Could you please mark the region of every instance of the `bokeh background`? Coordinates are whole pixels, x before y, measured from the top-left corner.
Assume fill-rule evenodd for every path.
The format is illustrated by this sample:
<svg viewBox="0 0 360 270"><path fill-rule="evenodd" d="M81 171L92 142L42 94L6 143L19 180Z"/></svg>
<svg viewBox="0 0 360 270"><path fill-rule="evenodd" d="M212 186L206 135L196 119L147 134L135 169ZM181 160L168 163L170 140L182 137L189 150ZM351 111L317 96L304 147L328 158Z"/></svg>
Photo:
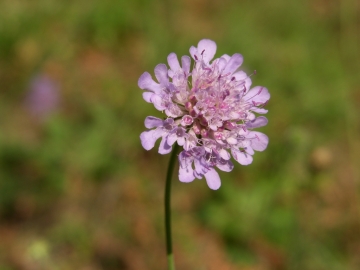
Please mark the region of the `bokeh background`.
<svg viewBox="0 0 360 270"><path fill-rule="evenodd" d="M260 130L269 135L270 143L265 152L255 154L253 164L247 167L237 164L232 173L221 173L222 187L217 191L211 191L203 179L184 185L174 177L172 198L174 251L177 269L244 269L248 270L277 269L360 269L360 54L360 3L355 0L258 1L202 0L165 1L155 0L81 0L73 1L39 0L1 0L0 8L0 270L108 270L166 269L166 263L163 221L163 203L164 181L169 156L160 156L155 148L147 153L140 145L139 134L145 129L143 122L147 115L164 116L142 100L142 92L137 86L137 80L144 71L152 72L156 64L165 62L170 51L182 56L203 37L213 39L218 45L218 55L241 52L245 59L243 67L247 72L257 71L252 84L266 86L271 94L268 117L269 125Z"/></svg>

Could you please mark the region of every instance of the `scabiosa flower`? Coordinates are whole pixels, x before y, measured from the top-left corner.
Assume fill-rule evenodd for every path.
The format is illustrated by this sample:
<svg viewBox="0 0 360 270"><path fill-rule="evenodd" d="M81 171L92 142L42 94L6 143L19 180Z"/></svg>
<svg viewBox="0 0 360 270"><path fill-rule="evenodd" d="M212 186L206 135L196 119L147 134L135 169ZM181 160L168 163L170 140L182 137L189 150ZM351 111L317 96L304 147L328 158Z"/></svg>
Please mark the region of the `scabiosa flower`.
<svg viewBox="0 0 360 270"><path fill-rule="evenodd" d="M191 71L191 57L183 56L180 64L176 54L172 53L168 56L167 61L170 69L164 64L160 64L155 67L156 82L148 72L142 74L138 82L139 87L144 90L143 97L145 101L154 105L156 109L166 114L165 120L150 116L145 119L145 126L150 130L142 132L140 136L142 146L147 150L153 149L156 141L161 138L161 142L158 150L160 154L170 153L175 142L184 148L179 155L179 180L183 182L191 182L196 178L200 179L205 178L209 188L216 190L221 186L220 178L215 168L228 172L233 169L231 156L242 165L249 165L253 160L254 151L262 151L267 147L268 137L264 134L253 129L267 125L267 117L254 115L268 113L264 107L271 96L265 87L258 86L251 88L251 79L245 72L239 69L243 61L243 56L237 53L231 56L225 54L219 58L213 59L216 52L216 44L213 40L204 39L199 42L197 47L192 46L189 53L195 62Z"/></svg>

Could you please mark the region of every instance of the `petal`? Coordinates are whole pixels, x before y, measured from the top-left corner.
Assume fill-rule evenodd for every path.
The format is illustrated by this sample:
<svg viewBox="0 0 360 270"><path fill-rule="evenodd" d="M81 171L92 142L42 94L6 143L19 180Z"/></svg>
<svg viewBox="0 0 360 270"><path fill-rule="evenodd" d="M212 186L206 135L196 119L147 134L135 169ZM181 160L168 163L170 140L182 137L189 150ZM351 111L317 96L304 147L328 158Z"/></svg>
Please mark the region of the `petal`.
<svg viewBox="0 0 360 270"><path fill-rule="evenodd" d="M190 167L185 168L179 167L179 180L182 182L188 183L193 181L195 178L194 174L193 173L193 169Z"/></svg>
<svg viewBox="0 0 360 270"><path fill-rule="evenodd" d="M252 110L252 111L260 114L264 114L268 112L268 110L263 108L255 108L250 110Z"/></svg>
<svg viewBox="0 0 360 270"><path fill-rule="evenodd" d="M252 131L254 132L250 132L251 135L249 136L255 137L255 138L251 140L251 146L254 150L258 151L262 151L265 150L268 144L269 140L267 136L267 135L264 134L260 132Z"/></svg>
<svg viewBox="0 0 360 270"><path fill-rule="evenodd" d="M153 116L150 116L146 117L146 118L144 123L146 128L150 129L156 127L163 126L163 120L159 118Z"/></svg>
<svg viewBox="0 0 360 270"><path fill-rule="evenodd" d="M246 127L251 129L253 128L257 128L267 125L268 121L268 119L267 118L263 116L260 116L255 119L247 122L246 123Z"/></svg>
<svg viewBox="0 0 360 270"><path fill-rule="evenodd" d="M157 79L160 83L160 84L165 85L169 82L167 74L168 73L168 69L166 65L164 64L158 64L155 68L155 75Z"/></svg>
<svg viewBox="0 0 360 270"><path fill-rule="evenodd" d="M160 93L161 91L161 86L153 80L151 76L148 72L144 72L140 77L138 81L138 86L142 89L151 91L155 93Z"/></svg>
<svg viewBox="0 0 360 270"><path fill-rule="evenodd" d="M179 179L180 181L186 183L192 182L195 178L195 177L193 173L193 169L191 167L187 167L185 168L179 167L179 175L178 173Z"/></svg>
<svg viewBox="0 0 360 270"><path fill-rule="evenodd" d="M219 150L219 153L220 157L224 159L224 160L228 160L230 159L230 155L229 152L224 149L220 149L222 150Z"/></svg>
<svg viewBox="0 0 360 270"><path fill-rule="evenodd" d="M142 97L143 95L143 98L146 102L151 103L151 99L154 94L153 92L143 92Z"/></svg>
<svg viewBox="0 0 360 270"><path fill-rule="evenodd" d="M171 152L172 148L172 146L167 143L167 136L164 136L161 141L158 151L158 153L163 154L167 154Z"/></svg>
<svg viewBox="0 0 360 270"><path fill-rule="evenodd" d="M145 150L149 150L153 148L157 139L161 137L163 132L161 129L153 129L155 130L146 131L142 132L140 136L141 142L142 145Z"/></svg>
<svg viewBox="0 0 360 270"><path fill-rule="evenodd" d="M198 53L197 57L201 59L201 54L203 59L205 63L209 63L213 58L216 52L217 47L215 42L211 40L207 39L203 39L198 43L197 52Z"/></svg>
<svg viewBox="0 0 360 270"><path fill-rule="evenodd" d="M256 117L255 114L251 113L250 111L247 116L247 119L251 121L254 120L255 120Z"/></svg>
<svg viewBox="0 0 360 270"><path fill-rule="evenodd" d="M246 100L252 102L260 103L262 104L269 100L270 96L270 95L267 88L259 86L257 86L253 88L245 95Z"/></svg>
<svg viewBox="0 0 360 270"><path fill-rule="evenodd" d="M241 70L236 72L232 75L237 79L235 80L244 80L249 76L243 71Z"/></svg>
<svg viewBox="0 0 360 270"><path fill-rule="evenodd" d="M190 156L189 155L187 151L182 151L181 153L180 151L179 158L179 163L180 167L183 167L184 168L188 166L192 166L191 165L193 161L193 158Z"/></svg>
<svg viewBox="0 0 360 270"><path fill-rule="evenodd" d="M231 57L229 55L225 54L220 57L223 58L226 60L226 64L228 62Z"/></svg>
<svg viewBox="0 0 360 270"><path fill-rule="evenodd" d="M176 133L173 133L169 135L167 139L167 143L170 145L173 145L176 141L178 137L177 137Z"/></svg>
<svg viewBox="0 0 360 270"><path fill-rule="evenodd" d="M246 140L242 141L239 145L239 147L246 149L246 152L250 154L251 155L255 154L254 153L251 147L250 147L251 141L251 139L247 138ZM247 148L251 148L251 150L248 150Z"/></svg>
<svg viewBox="0 0 360 270"><path fill-rule="evenodd" d="M238 143L238 140L237 139L233 137L230 137L226 139L227 143L234 145Z"/></svg>
<svg viewBox="0 0 360 270"><path fill-rule="evenodd" d="M181 60L182 62L182 67L183 71L187 74L189 74L190 70L191 62L191 58L188 56L182 56Z"/></svg>
<svg viewBox="0 0 360 270"><path fill-rule="evenodd" d="M190 182L194 180L195 178L194 174L193 173L192 162L192 158L186 156L185 151L182 151L179 155L179 165L180 163L179 170L179 180L182 182Z"/></svg>
<svg viewBox="0 0 360 270"><path fill-rule="evenodd" d="M219 162L216 165L216 167L223 171L228 172L232 171L232 170L234 167L233 163L231 161L227 161L223 160Z"/></svg>
<svg viewBox="0 0 360 270"><path fill-rule="evenodd" d="M180 69L181 69L177 56L175 53L170 53L167 58L168 63L172 71L173 70L175 72L179 70Z"/></svg>
<svg viewBox="0 0 360 270"><path fill-rule="evenodd" d="M221 57L219 60L218 58L217 65L220 71L221 70L222 70L226 67L227 61L225 58Z"/></svg>
<svg viewBox="0 0 360 270"><path fill-rule="evenodd" d="M245 152L243 152L239 150L232 148L231 151L233 158L242 165L248 165L252 163L253 159L253 157L249 154Z"/></svg>
<svg viewBox="0 0 360 270"><path fill-rule="evenodd" d="M192 135L191 137L187 137L189 138L185 141L184 148L184 149L188 151L193 148L196 147L196 142L193 138Z"/></svg>
<svg viewBox="0 0 360 270"><path fill-rule="evenodd" d="M232 56L231 57L227 63L227 64L222 72L222 74L233 73L240 67L243 62L243 58L241 54L240 54L237 53Z"/></svg>
<svg viewBox="0 0 360 270"><path fill-rule="evenodd" d="M166 105L165 107L163 100L160 96L156 95L154 95L151 97L151 101L154 105L157 110L162 111L166 109Z"/></svg>
<svg viewBox="0 0 360 270"><path fill-rule="evenodd" d="M254 155L255 154L254 150L250 145L249 143L248 147L247 145L245 150L247 154Z"/></svg>
<svg viewBox="0 0 360 270"><path fill-rule="evenodd" d="M165 113L168 117L178 118L178 117L182 116L183 113L182 112L177 106L178 105L171 104L174 106L170 106L166 108Z"/></svg>
<svg viewBox="0 0 360 270"><path fill-rule="evenodd" d="M193 46L191 46L189 50L191 56L196 60L197 59L193 56L197 54L197 48ZM197 58L199 59L198 55Z"/></svg>
<svg viewBox="0 0 360 270"><path fill-rule="evenodd" d="M244 84L241 84L239 88L240 90L244 90L242 89L245 88L246 92L250 89L252 82L249 76L243 71L238 71L233 74L234 78L235 76L236 81L244 81Z"/></svg>
<svg viewBox="0 0 360 270"><path fill-rule="evenodd" d="M205 175L206 180L207 184L210 189L215 190L219 189L221 185L221 181L218 173L217 173L215 169L211 168Z"/></svg>
<svg viewBox="0 0 360 270"><path fill-rule="evenodd" d="M170 69L169 71L168 69L168 77L173 78L173 77L175 73L174 71Z"/></svg>
<svg viewBox="0 0 360 270"><path fill-rule="evenodd" d="M179 146L183 146L185 143L185 137L181 137L179 138L178 138L177 142Z"/></svg>
<svg viewBox="0 0 360 270"><path fill-rule="evenodd" d="M204 174L208 171L208 167L207 169L203 164L200 159L194 159L195 172L195 176L200 179L202 178Z"/></svg>

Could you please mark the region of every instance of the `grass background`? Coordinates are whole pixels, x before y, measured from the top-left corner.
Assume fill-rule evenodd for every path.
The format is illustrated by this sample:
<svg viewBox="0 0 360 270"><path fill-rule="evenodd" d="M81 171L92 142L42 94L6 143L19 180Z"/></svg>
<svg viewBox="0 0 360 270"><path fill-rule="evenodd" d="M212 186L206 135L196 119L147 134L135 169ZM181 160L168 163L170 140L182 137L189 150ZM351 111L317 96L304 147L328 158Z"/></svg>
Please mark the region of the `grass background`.
<svg viewBox="0 0 360 270"><path fill-rule="evenodd" d="M146 115L163 116L150 105L144 102L136 81L144 71L152 72L156 64L165 62L170 51L182 56L203 37L213 39L218 45L217 56L239 52L245 57L243 68L250 73L256 69L252 84L266 86L271 94L268 117L270 123L261 130L271 138L268 150L255 155L253 164L245 167L237 164L232 173L221 173L222 187L215 192L208 189L203 179L186 185L174 179L172 200L173 238L177 269L302 269L360 269L360 171L359 167L360 151L360 5L356 0L268 1L192 0L174 1L56 0L15 1L0 1L0 270L29 270L166 269L163 223L163 195L168 156L160 156L155 149L147 152L140 146L139 135L144 129L143 122ZM48 78L57 87L59 104L51 113L40 115L31 111L27 103L33 80L40 76Z"/></svg>

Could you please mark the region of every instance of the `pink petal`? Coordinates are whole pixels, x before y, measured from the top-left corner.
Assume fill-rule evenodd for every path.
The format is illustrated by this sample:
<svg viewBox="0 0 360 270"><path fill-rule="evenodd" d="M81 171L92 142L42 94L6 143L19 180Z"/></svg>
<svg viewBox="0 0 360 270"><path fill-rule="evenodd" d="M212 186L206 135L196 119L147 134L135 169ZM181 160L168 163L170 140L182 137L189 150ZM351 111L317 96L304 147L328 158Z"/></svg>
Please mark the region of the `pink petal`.
<svg viewBox="0 0 360 270"><path fill-rule="evenodd" d="M148 72L144 72L140 77L138 81L138 87L144 90L148 90L151 91L155 93L159 93L161 92L161 88L159 84L154 81L151 76Z"/></svg>
<svg viewBox="0 0 360 270"><path fill-rule="evenodd" d="M191 165L193 161L193 158L188 156L187 156L186 151L182 151L182 153L181 151L178 157L179 161L179 166L184 168L188 166L192 166Z"/></svg>
<svg viewBox="0 0 360 270"><path fill-rule="evenodd" d="M246 95L245 97L248 102L252 102L259 103L263 104L264 103L270 99L270 95L267 88L259 86L255 86L257 87L252 88Z"/></svg>
<svg viewBox="0 0 360 270"><path fill-rule="evenodd" d="M164 64L158 64L155 68L155 75L158 81L162 84L167 84L169 80L168 79L167 72L168 74L168 69L166 65Z"/></svg>
<svg viewBox="0 0 360 270"><path fill-rule="evenodd" d="M237 144L238 142L238 140L237 139L233 137L230 137L226 139L227 143L233 145Z"/></svg>
<svg viewBox="0 0 360 270"><path fill-rule="evenodd" d="M251 87L252 82L250 78L244 71L238 71L233 74L233 77L235 77L236 81L244 81L244 84L239 86L238 89L241 90L246 89L246 91L247 93L250 89L250 85Z"/></svg>
<svg viewBox="0 0 360 270"><path fill-rule="evenodd" d="M215 190L219 189L221 185L221 181L219 175L215 170L216 169L211 168L204 176L205 176L207 184L210 189Z"/></svg>
<svg viewBox="0 0 360 270"><path fill-rule="evenodd" d="M167 58L168 63L172 71L176 72L177 71L180 69L181 69L177 56L175 53L170 53Z"/></svg>
<svg viewBox="0 0 360 270"><path fill-rule="evenodd" d="M155 130L146 131L142 132L140 136L141 142L142 145L145 150L149 150L153 148L155 144L156 140L160 138L163 132L164 131L157 129L153 129Z"/></svg>
<svg viewBox="0 0 360 270"><path fill-rule="evenodd" d="M223 58L226 60L227 63L231 57L229 55L225 54L220 57Z"/></svg>
<svg viewBox="0 0 360 270"><path fill-rule="evenodd" d="M179 180L182 182L188 183L193 181L195 178L194 173L193 175L193 170L189 168L181 168L180 166L179 171Z"/></svg>
<svg viewBox="0 0 360 270"><path fill-rule="evenodd" d="M256 118L255 114L254 114L250 112L248 112L247 119L252 121L253 120Z"/></svg>
<svg viewBox="0 0 360 270"><path fill-rule="evenodd" d="M253 159L253 157L249 154L233 148L231 151L233 158L242 165L248 165L252 163Z"/></svg>
<svg viewBox="0 0 360 270"><path fill-rule="evenodd" d="M249 121L246 123L246 127L249 128L249 129L262 127L267 125L268 121L268 119L267 118L263 116L260 116L258 117L253 120Z"/></svg>
<svg viewBox="0 0 360 270"><path fill-rule="evenodd" d="M167 143L170 145L172 145L176 142L178 137L177 137L176 133L173 133L169 135L167 139Z"/></svg>
<svg viewBox="0 0 360 270"><path fill-rule="evenodd" d="M145 127L149 129L156 127L163 126L163 120L159 118L151 116L147 116L149 117L146 117L145 122Z"/></svg>
<svg viewBox="0 0 360 270"><path fill-rule="evenodd" d="M154 94L153 92L143 92L142 97L143 95L143 98L146 102L151 103L151 99Z"/></svg>
<svg viewBox="0 0 360 270"><path fill-rule="evenodd" d="M250 145L251 141L247 141L249 142L248 145L247 147L246 145L246 153L250 155L254 155L255 154L254 150Z"/></svg>
<svg viewBox="0 0 360 270"><path fill-rule="evenodd" d="M166 109L166 105L165 107L163 100L160 96L156 95L154 95L151 97L151 101L154 105L157 110L162 111Z"/></svg>
<svg viewBox="0 0 360 270"><path fill-rule="evenodd" d="M229 152L224 149L221 149L219 152L219 156L225 160L229 160L230 159L230 155Z"/></svg>
<svg viewBox="0 0 360 270"><path fill-rule="evenodd" d="M173 77L175 73L174 71L170 69L169 71L168 69L168 77L173 78Z"/></svg>
<svg viewBox="0 0 360 270"><path fill-rule="evenodd" d="M164 136L161 141L158 151L158 153L163 154L167 154L172 151L172 146L168 145L167 140L168 139Z"/></svg>
<svg viewBox="0 0 360 270"><path fill-rule="evenodd" d="M224 71L223 69L222 74L232 73L236 71L241 65L243 61L243 58L241 54L234 54L229 60L226 65Z"/></svg>
<svg viewBox="0 0 360 270"><path fill-rule="evenodd" d="M179 170L179 180L182 182L187 182L185 183L192 182L195 178L195 177L193 173L192 162L192 160L193 159L184 157L184 152L181 152L179 155L179 165L180 163Z"/></svg>
<svg viewBox="0 0 360 270"><path fill-rule="evenodd" d="M191 46L189 50L191 56L196 60L195 56L197 53L197 48L193 46ZM197 56L198 61L199 59L199 57Z"/></svg>
<svg viewBox="0 0 360 270"><path fill-rule="evenodd" d="M217 65L219 69L219 70L223 70L225 67L227 63L227 60L225 58L221 57L221 58L217 60Z"/></svg>
<svg viewBox="0 0 360 270"><path fill-rule="evenodd" d="M186 168L179 167L179 180L182 182L188 183L193 181L195 178L194 174L193 173L193 169L190 167L184 167Z"/></svg>
<svg viewBox="0 0 360 270"><path fill-rule="evenodd" d="M183 71L187 74L189 74L190 70L191 62L191 60L189 56L182 56L181 60L182 62L182 67Z"/></svg>
<svg viewBox="0 0 360 270"><path fill-rule="evenodd" d="M227 161L222 164L220 163L217 163L216 167L223 171L228 172L232 171L232 170L234 167L233 163L231 161Z"/></svg>
<svg viewBox="0 0 360 270"><path fill-rule="evenodd" d="M251 146L254 150L258 151L262 151L265 150L268 144L269 140L267 136L267 135L264 134L260 132L253 131L251 132L250 132L249 136L255 137L255 138L251 140Z"/></svg>
<svg viewBox="0 0 360 270"><path fill-rule="evenodd" d="M195 176L200 179L201 179L204 174L208 171L208 167L207 169L201 162L200 159L196 159L194 160L195 172Z"/></svg>
<svg viewBox="0 0 360 270"><path fill-rule="evenodd" d="M261 108L256 108L252 109L252 111L260 114L265 114L269 111L267 109Z"/></svg>
<svg viewBox="0 0 360 270"><path fill-rule="evenodd" d="M179 146L183 146L185 143L185 138L183 137L179 137L181 138L178 138L177 142Z"/></svg>
<svg viewBox="0 0 360 270"><path fill-rule="evenodd" d="M215 42L211 40L207 39L203 39L198 43L197 52L197 56L200 60L202 56L202 60L203 59L205 63L209 63L213 58L216 52L217 47Z"/></svg>

